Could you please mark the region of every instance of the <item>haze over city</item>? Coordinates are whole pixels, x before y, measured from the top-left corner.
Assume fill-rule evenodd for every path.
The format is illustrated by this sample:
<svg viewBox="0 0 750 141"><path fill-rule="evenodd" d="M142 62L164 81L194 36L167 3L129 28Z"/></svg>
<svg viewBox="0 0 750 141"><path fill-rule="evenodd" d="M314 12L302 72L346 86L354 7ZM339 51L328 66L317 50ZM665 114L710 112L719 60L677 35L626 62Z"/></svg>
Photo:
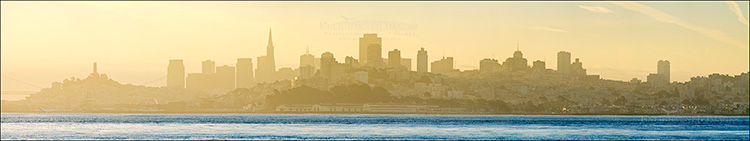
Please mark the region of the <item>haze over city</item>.
<svg viewBox="0 0 750 141"><path fill-rule="evenodd" d="M299 57L309 48L309 53L319 57L324 52L331 52L342 63L348 55L359 59L359 39L365 33L377 33L382 39L383 58L389 50L400 49L402 58L412 58L412 68L416 68L417 50L422 47L429 51L429 63L438 60L443 56L455 57L455 69L466 70L479 69L479 61L485 58L505 59L512 56L518 46L530 63L536 60L547 61L547 67L554 70L558 51L567 51L583 62L588 74L600 75L601 78L626 81L635 78L646 80L647 74L656 72L656 61L661 60L671 61L671 81L688 81L690 77L715 73L732 75L748 71L748 2L624 2L566 2L562 3L510 2L419 2L298 2L292 3L278 2L61 2L2 2L2 91L36 91L40 89L8 78L43 87L71 76L86 77L90 71L92 62L99 62L99 71L122 83L152 86L164 86L167 80L149 81L165 77L169 59L183 59L186 73L197 73L201 71L201 61L214 60L217 66L236 64L236 58L253 58L254 68L258 68L255 58L266 53L269 28L273 29L276 68L299 68Z"/></svg>
<svg viewBox="0 0 750 141"><path fill-rule="evenodd" d="M2 1L0 5L1 27L0 131L2 140L375 140L717 140L750 140L750 92L748 2L640 2L475 2L412 2L390 1L383 2L159 1L61 2L57 1L15 2Z"/></svg>

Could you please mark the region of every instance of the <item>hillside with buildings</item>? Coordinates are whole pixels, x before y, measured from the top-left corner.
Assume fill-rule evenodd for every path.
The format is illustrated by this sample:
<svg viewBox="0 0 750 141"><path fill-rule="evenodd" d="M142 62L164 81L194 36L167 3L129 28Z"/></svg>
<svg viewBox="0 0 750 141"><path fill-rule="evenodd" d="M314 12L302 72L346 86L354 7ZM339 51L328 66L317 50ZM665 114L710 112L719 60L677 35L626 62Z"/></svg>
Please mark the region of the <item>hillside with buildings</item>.
<svg viewBox="0 0 750 141"><path fill-rule="evenodd" d="M202 73L186 73L182 59L169 60L167 68L167 85L163 87L150 87L121 84L94 70L86 79L70 78L46 88L22 101L2 101L2 111L39 111L43 109L71 112L236 112L244 113L255 112L267 113L276 112L343 113L465 113L488 114L700 114L748 115L750 80L747 72L738 75L714 74L693 77L689 82L673 82L670 78L670 61L658 60L656 73L649 73L646 81L635 79L628 82L611 80L587 73L580 58L571 59L571 52L561 51L557 53L557 70L548 69L545 61L537 60L530 64L520 50L513 52L512 56L502 61L492 58L478 60L479 68L474 70L463 70L455 69L453 57L442 57L428 64L427 50L423 48L417 51L416 70L411 69L411 58L401 58L402 51L396 49L387 52L388 58L382 58L382 39L375 34L365 34L359 39L360 59L348 55L343 62L337 61L332 52L324 52L318 58L308 52L300 56L300 68L275 68L273 41L269 30L267 54L257 58L257 69L253 69L252 58L238 58L235 66L216 66L214 61L208 60L202 62Z"/></svg>

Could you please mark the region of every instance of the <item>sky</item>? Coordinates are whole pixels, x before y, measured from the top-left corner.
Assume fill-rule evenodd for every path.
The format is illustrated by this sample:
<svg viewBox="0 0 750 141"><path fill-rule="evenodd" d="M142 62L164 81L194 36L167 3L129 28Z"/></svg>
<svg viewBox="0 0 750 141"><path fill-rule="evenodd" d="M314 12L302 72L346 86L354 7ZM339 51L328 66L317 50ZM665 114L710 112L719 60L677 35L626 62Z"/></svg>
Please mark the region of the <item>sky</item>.
<svg viewBox="0 0 750 141"><path fill-rule="evenodd" d="M547 68L556 69L556 54L560 51L569 51L573 59L580 58L587 73L606 79L627 81L633 78L644 80L649 73L655 73L658 60L670 60L672 81L684 82L695 76L703 76L713 73L736 75L748 71L748 2L483 2L126 2L122 1L100 2L10 2L4 1L0 3L2 13L1 28L2 91L34 91L71 77L84 78L91 72L92 62L97 62L99 71L122 83L152 86L164 86L169 59L183 59L187 73L198 73L203 60L215 60L217 66L225 65L234 66L237 58L253 58L254 66L258 56L264 55L270 28L273 33L277 67L298 67L300 55L304 54L307 47L316 58L325 52L330 52L342 63L347 55L358 58L358 39L364 33L377 33L382 38L383 58L390 50L399 49L403 58L412 58L412 69L416 69L416 53L423 46L428 52L430 62L446 57L455 57L457 69L464 70L478 69L480 59L494 58L502 61L511 56L518 47L529 61L544 60Z"/></svg>

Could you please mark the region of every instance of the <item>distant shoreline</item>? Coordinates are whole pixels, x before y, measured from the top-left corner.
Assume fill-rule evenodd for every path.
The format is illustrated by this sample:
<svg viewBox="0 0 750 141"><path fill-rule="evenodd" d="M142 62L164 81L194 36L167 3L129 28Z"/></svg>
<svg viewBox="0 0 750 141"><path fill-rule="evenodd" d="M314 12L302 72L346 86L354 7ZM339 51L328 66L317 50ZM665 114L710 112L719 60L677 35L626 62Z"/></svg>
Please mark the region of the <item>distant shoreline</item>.
<svg viewBox="0 0 750 141"><path fill-rule="evenodd" d="M741 115L719 114L562 114L540 113L527 113L523 114L519 113L358 113L346 112L348 113L340 112L186 112L182 111L166 112L161 111L159 112L126 112L128 111L120 112L72 112L63 111L59 112L47 112L53 114L320 114L329 115L327 114L336 115L354 115L358 114L367 115L544 115L577 116L750 116L748 115ZM39 111L0 111L0 113L43 113L45 112Z"/></svg>

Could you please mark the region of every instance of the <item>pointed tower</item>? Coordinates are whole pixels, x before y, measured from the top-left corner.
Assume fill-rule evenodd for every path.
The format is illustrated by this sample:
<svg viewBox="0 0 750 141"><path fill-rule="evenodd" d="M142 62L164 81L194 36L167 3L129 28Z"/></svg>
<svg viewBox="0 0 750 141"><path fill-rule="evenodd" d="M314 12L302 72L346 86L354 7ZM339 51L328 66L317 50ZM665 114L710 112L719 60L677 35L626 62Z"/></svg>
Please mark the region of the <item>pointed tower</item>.
<svg viewBox="0 0 750 141"><path fill-rule="evenodd" d="M270 27L269 30L269 35L267 49L267 55L265 56L268 56L270 60L271 69L274 71L276 70L275 65L274 48L272 40L272 33Z"/></svg>
<svg viewBox="0 0 750 141"><path fill-rule="evenodd" d="M269 29L269 34L267 48L267 54L264 56L259 56L257 59L258 65L257 63L257 68L255 72L255 76L254 80L259 83L266 82L271 82L276 81L276 69L275 65L274 48L272 38L271 29Z"/></svg>

